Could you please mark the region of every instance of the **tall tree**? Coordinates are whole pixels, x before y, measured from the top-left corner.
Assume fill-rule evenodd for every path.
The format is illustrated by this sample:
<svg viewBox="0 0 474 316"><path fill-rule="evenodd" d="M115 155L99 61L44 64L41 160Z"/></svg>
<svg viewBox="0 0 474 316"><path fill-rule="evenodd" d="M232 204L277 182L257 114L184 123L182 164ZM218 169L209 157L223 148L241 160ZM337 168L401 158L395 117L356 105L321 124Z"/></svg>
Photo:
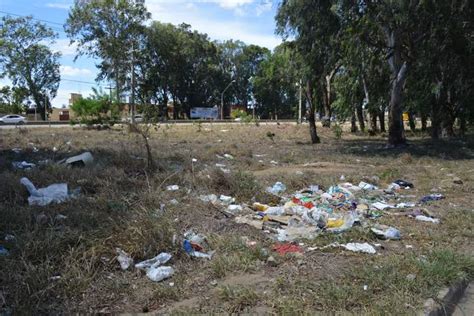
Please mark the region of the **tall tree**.
<svg viewBox="0 0 474 316"><path fill-rule="evenodd" d="M287 38L293 35L294 39L294 46L305 62L308 70L306 78L307 84L307 95L309 103L311 104L309 118L311 138L314 144L320 141L318 135L317 137L314 115L317 103L321 104L325 115L325 123L329 126L332 113L331 105L332 101L332 92L331 87L334 76L340 66L339 43L338 39L340 31L340 20L334 6L335 1L327 0L283 0L279 6L276 18L277 24L277 32Z"/></svg>
<svg viewBox="0 0 474 316"><path fill-rule="evenodd" d="M140 36L144 33L144 24L151 16L145 6L144 0L75 0L65 25L65 30L72 42L78 44L78 56L87 55L102 60L98 67L100 71L98 79L107 79L116 83L117 100L121 100L121 93L124 89L127 77L131 72L135 51L139 45Z"/></svg>
<svg viewBox="0 0 474 316"><path fill-rule="evenodd" d="M60 53L51 51L47 45L52 44L57 36L52 30L45 25L39 22L34 22L31 17L26 17L12 18L7 16L2 18L2 25L0 29L0 77L7 76L12 81L13 85L20 89L24 94L27 89L28 95L32 97L38 110L45 120L45 109L50 107L50 102L56 95L59 85L60 80L59 61Z"/></svg>

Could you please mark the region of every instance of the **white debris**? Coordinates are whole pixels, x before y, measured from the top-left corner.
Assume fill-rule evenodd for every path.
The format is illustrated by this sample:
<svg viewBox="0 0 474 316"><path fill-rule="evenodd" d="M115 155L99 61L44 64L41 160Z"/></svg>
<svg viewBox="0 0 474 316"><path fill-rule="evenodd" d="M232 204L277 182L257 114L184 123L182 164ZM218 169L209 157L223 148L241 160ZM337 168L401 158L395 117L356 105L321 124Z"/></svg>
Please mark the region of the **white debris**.
<svg viewBox="0 0 474 316"><path fill-rule="evenodd" d="M164 264L170 260L172 256L168 253L162 252L155 257L151 259L146 260L139 263L135 264L135 268L140 269L147 269L160 266L160 265Z"/></svg>
<svg viewBox="0 0 474 316"><path fill-rule="evenodd" d="M120 266L122 270L126 270L133 264L133 260L126 252L119 248L116 248L116 251L118 255L117 260L120 264Z"/></svg>
<svg viewBox="0 0 474 316"><path fill-rule="evenodd" d="M175 191L179 190L179 186L177 185L170 185L166 187L167 191Z"/></svg>
<svg viewBox="0 0 474 316"><path fill-rule="evenodd" d="M371 205L371 206L379 210L383 210L391 208L395 208L395 206L385 203L381 202L376 202Z"/></svg>
<svg viewBox="0 0 474 316"><path fill-rule="evenodd" d="M16 161L12 162L13 169L27 170L31 169L35 167L37 166L33 163L29 163L25 161L20 161L22 162Z"/></svg>
<svg viewBox="0 0 474 316"><path fill-rule="evenodd" d="M417 220L427 222L431 222L437 224L441 221L440 220L436 218L432 218L427 216L422 215L418 215L414 218Z"/></svg>
<svg viewBox="0 0 474 316"><path fill-rule="evenodd" d="M341 244L341 246L348 250L355 252L361 252L371 254L375 254L376 252L375 248L369 244L367 243L349 243L345 244Z"/></svg>
<svg viewBox="0 0 474 316"><path fill-rule="evenodd" d="M147 270L146 274L149 279L155 282L159 282L170 277L174 274L174 270L172 267L166 266L161 266L159 267L152 267L148 269Z"/></svg>
<svg viewBox="0 0 474 316"><path fill-rule="evenodd" d="M379 188L373 185L362 181L363 182L360 182L358 186L362 189L364 190L373 191L371 190L376 190Z"/></svg>
<svg viewBox="0 0 474 316"><path fill-rule="evenodd" d="M53 203L61 203L69 199L73 195L69 195L68 191L68 187L66 183L53 184L45 188L36 189L32 182L27 178L23 177L20 181L27 189L30 195L28 198L29 205L35 205L44 206Z"/></svg>

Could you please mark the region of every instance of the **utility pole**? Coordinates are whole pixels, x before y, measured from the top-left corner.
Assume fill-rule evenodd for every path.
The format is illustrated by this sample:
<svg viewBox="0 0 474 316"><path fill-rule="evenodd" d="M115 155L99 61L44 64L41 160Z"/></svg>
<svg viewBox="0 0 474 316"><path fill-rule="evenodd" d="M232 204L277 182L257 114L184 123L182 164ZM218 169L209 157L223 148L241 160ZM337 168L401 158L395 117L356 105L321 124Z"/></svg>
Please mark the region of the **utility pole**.
<svg viewBox="0 0 474 316"><path fill-rule="evenodd" d="M44 112L45 122L47 119L47 97L45 93L45 99L44 108Z"/></svg>
<svg viewBox="0 0 474 316"><path fill-rule="evenodd" d="M224 118L224 94L227 89L236 81L234 80L232 80L226 87L222 92L221 95L221 102L220 117L222 121Z"/></svg>
<svg viewBox="0 0 474 316"><path fill-rule="evenodd" d="M109 96L110 100L109 100L112 104L112 86L108 86L108 87L105 88L108 89L109 89Z"/></svg>
<svg viewBox="0 0 474 316"><path fill-rule="evenodd" d="M134 62L134 47L132 42L131 64L131 86L130 105L132 118L131 119L132 124L135 124L135 114L134 95L135 81Z"/></svg>
<svg viewBox="0 0 474 316"><path fill-rule="evenodd" d="M298 124L301 124L302 122L302 79L300 79L299 84L299 99L298 116Z"/></svg>

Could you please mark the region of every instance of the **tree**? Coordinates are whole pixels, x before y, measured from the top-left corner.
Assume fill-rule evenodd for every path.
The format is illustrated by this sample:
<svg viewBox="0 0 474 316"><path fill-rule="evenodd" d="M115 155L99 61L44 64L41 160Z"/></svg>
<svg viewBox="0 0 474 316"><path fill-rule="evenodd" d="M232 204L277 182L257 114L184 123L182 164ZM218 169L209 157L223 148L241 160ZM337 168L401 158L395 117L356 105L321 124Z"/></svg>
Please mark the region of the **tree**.
<svg viewBox="0 0 474 316"><path fill-rule="evenodd" d="M7 16L2 18L2 26L0 29L0 63L1 67L0 72L0 77L6 76L9 77L15 87L23 90L23 96L28 90L28 95L32 97L38 110L45 120L45 109L50 107L50 102L56 95L60 80L59 61L60 53L53 53L47 45L53 43L57 35L49 28L40 22L33 22L32 17L26 17L12 18Z"/></svg>
<svg viewBox="0 0 474 316"><path fill-rule="evenodd" d="M283 44L274 49L274 53L269 55L266 59L259 64L259 68L254 80L254 93L258 105L257 109L257 113L263 117L269 118L273 116L281 118L293 118L296 113L296 105L298 104L296 83L299 81L297 71L292 60L293 57L290 48Z"/></svg>
<svg viewBox="0 0 474 316"><path fill-rule="evenodd" d="M121 100L121 93L127 79L127 75L131 72L134 49L138 48L140 37L143 32L144 24L151 16L144 4L144 0L75 0L74 4L71 9L65 26L65 30L72 42L78 44L78 56L85 55L101 59L101 63L97 66L100 71L98 79L107 79L116 83L117 100Z"/></svg>

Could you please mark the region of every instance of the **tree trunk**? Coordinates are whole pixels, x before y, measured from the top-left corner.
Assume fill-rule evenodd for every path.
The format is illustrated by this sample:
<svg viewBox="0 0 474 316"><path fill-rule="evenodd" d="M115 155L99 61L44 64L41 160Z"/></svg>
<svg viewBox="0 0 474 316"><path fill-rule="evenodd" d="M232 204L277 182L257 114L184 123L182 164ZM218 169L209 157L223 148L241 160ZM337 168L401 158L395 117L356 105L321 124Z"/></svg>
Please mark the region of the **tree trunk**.
<svg viewBox="0 0 474 316"><path fill-rule="evenodd" d="M420 116L421 116L421 130L422 132L426 132L427 130L427 116L423 111Z"/></svg>
<svg viewBox="0 0 474 316"><path fill-rule="evenodd" d="M332 80L338 69L339 69L340 65L336 65L336 66L329 74L325 76L325 80L324 99L323 101L324 105L325 117L321 119L322 123L324 127L330 127L331 124L332 110L331 106L332 102L331 94L332 92Z"/></svg>
<svg viewBox="0 0 474 316"><path fill-rule="evenodd" d="M172 96L173 100L173 119L176 120L178 119L178 112L176 99L175 95Z"/></svg>
<svg viewBox="0 0 474 316"><path fill-rule="evenodd" d="M360 129L363 133L365 130L365 122L363 113L362 104L360 103L358 103L356 109L357 114L357 118L359 122Z"/></svg>
<svg viewBox="0 0 474 316"><path fill-rule="evenodd" d="M414 134L416 130L416 121L414 116L412 112L411 111L407 114L409 114L409 125L410 129Z"/></svg>
<svg viewBox="0 0 474 316"><path fill-rule="evenodd" d="M355 133L357 132L356 117L355 108L352 112L351 117L351 133Z"/></svg>
<svg viewBox="0 0 474 316"><path fill-rule="evenodd" d="M315 119L315 103L313 97L313 91L309 80L307 83L307 99L310 106L309 109L309 116L308 118L310 133L312 144L316 144L321 142L317 134L316 124Z"/></svg>
<svg viewBox="0 0 474 316"><path fill-rule="evenodd" d="M406 144L402 116L402 92L406 80L408 67L407 62L403 62L402 59L401 52L402 48L398 38L396 32L387 28L385 31L387 38L387 46L391 48L390 54L388 60L389 65L392 73L392 77L390 101L389 105L390 109L389 116L389 126L388 145L393 147Z"/></svg>
<svg viewBox="0 0 474 316"><path fill-rule="evenodd" d="M378 113L379 115L380 131L383 132L385 132L386 131L385 126L385 109L383 106L382 108Z"/></svg>
<svg viewBox="0 0 474 316"><path fill-rule="evenodd" d="M376 134L377 132L377 114L376 110L371 110L370 113L370 131L372 134Z"/></svg>
<svg viewBox="0 0 474 316"><path fill-rule="evenodd" d="M463 137L466 135L466 131L467 127L466 124L466 120L465 113L464 113L461 111L459 118L458 117L460 129L459 134L462 138Z"/></svg>

